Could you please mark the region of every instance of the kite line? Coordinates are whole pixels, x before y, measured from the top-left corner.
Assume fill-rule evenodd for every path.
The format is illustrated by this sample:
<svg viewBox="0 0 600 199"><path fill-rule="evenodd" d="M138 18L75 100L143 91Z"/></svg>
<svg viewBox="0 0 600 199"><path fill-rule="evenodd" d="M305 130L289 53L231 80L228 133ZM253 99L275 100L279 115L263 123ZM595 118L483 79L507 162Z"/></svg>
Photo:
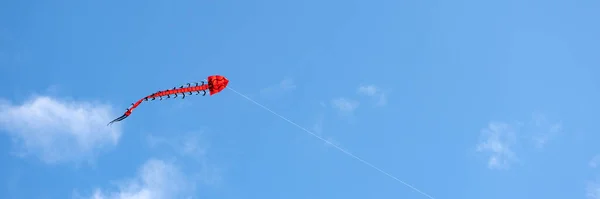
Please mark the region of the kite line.
<svg viewBox="0 0 600 199"><path fill-rule="evenodd" d="M203 80L200 85L197 83L191 84L193 83L187 83L187 87L182 86L156 92L140 99L134 103L132 103L130 107L126 109L125 113L121 116L108 123L107 126L115 122L119 122L130 116L134 110L144 101L152 101L158 98L161 100L165 97L170 99L172 94L176 99L178 95L182 95L181 100L185 98L186 94L191 95L195 92L198 96L202 91L204 97L208 90L211 96L220 92L227 87L234 92L253 103L293 125L313 136L323 141L349 156L354 158L372 168L412 189L417 192L431 199L436 199L431 196L394 176L372 164L338 146L292 121L261 104L253 100L247 96L227 86L229 82L229 80L223 76L219 75L210 75L206 84Z"/></svg>
<svg viewBox="0 0 600 199"><path fill-rule="evenodd" d="M230 87L226 87L242 97L255 104L276 116L284 120L300 129L313 136L323 141L337 149L347 155L365 164L370 167L391 178L397 181L419 193L431 199L435 199L435 198L422 191L411 185L405 182L385 171L376 166L357 156L353 154L331 142L312 132L292 121L268 108L245 95L235 90Z"/></svg>

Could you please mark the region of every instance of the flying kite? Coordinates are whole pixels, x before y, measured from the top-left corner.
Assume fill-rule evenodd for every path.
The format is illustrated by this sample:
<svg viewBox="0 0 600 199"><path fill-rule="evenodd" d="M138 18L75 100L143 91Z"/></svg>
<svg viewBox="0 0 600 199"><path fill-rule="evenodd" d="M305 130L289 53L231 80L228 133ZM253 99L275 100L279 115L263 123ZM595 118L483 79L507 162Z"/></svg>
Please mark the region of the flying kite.
<svg viewBox="0 0 600 199"><path fill-rule="evenodd" d="M140 99L134 103L132 103L130 107L126 109L126 112L121 116L108 123L107 126L115 122L121 121L131 115L132 111L140 105L144 101L148 101L150 98L152 102L158 97L161 101L165 96L170 99L172 94L176 99L179 93L181 95L183 100L188 92L191 96L194 92L198 96L202 91L204 97L208 90L210 96L220 92L225 89L229 82L229 80L223 76L219 75L212 75L207 78L207 84L202 80L200 85L196 81L193 86L191 83L186 83L187 87L181 86L179 88L175 87L171 89L156 92L141 99Z"/></svg>

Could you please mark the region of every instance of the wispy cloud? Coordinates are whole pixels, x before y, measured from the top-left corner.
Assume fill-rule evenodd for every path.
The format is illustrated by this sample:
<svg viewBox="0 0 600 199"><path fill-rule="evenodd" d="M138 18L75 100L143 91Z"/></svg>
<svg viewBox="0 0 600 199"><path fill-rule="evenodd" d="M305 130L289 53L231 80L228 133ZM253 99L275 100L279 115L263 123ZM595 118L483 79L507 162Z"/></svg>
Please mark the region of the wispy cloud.
<svg viewBox="0 0 600 199"><path fill-rule="evenodd" d="M189 134L185 135L173 137L163 137L151 135L150 134L147 138L148 143L151 148L158 148L162 150L167 149L174 150L177 154L181 156L192 157L199 160L205 158L208 147L208 143L202 143L198 135Z"/></svg>
<svg viewBox="0 0 600 199"><path fill-rule="evenodd" d="M362 85L358 87L357 92L357 93L368 96L372 98L376 101L376 105L381 106L383 106L387 104L387 96L385 92L380 88L374 85Z"/></svg>
<svg viewBox="0 0 600 199"><path fill-rule="evenodd" d="M294 83L293 79L287 78L281 81L283 82L280 82L279 87L284 90L292 90L296 88L296 84Z"/></svg>
<svg viewBox="0 0 600 199"><path fill-rule="evenodd" d="M600 155L597 155L595 156L590 160L589 165L591 168L597 168L600 163Z"/></svg>
<svg viewBox="0 0 600 199"><path fill-rule="evenodd" d="M589 182L587 183L586 192L587 192L586 194L587 198L592 199L600 199L600 183L596 182Z"/></svg>
<svg viewBox="0 0 600 199"><path fill-rule="evenodd" d="M196 198L198 186L203 185L216 186L222 182L221 171L220 169L208 163L208 153L209 146L207 141L202 138L200 133L190 133L171 137L165 137L150 135L147 138L147 142L152 149L157 149L155 157L166 156L162 158L152 158L142 165L136 176L124 180L120 180L115 185L116 189L101 189L97 188L93 193L85 197L75 194L73 198L100 199L156 199L179 198Z"/></svg>
<svg viewBox="0 0 600 199"><path fill-rule="evenodd" d="M325 117L323 113L316 118L316 121L312 128L312 130L315 134L328 141L332 144L339 146L340 143L331 136L325 134L324 131L324 127ZM331 145L327 143L324 143L326 146L331 147Z"/></svg>
<svg viewBox="0 0 600 199"><path fill-rule="evenodd" d="M346 98L336 98L338 99L333 99L331 102L332 106L337 109L340 113L345 114L352 114L357 107L358 109L359 103L359 102L355 100L353 100Z"/></svg>
<svg viewBox="0 0 600 199"><path fill-rule="evenodd" d="M477 146L477 151L481 152L485 152L489 154L488 161L488 167L494 169L504 169L508 168L510 164L516 159L515 153L513 152L512 148L516 141L515 132L514 127L506 123L498 122L490 122L487 128L482 129L481 134L482 140Z"/></svg>
<svg viewBox="0 0 600 199"><path fill-rule="evenodd" d="M373 85L362 85L357 88L357 95L364 95L370 98L375 100L375 106L385 106L387 103L387 96L385 92L377 86ZM332 99L331 102L332 107L338 111L342 115L347 116L352 115L355 110L362 104L359 100L357 100L345 97L337 97L339 98ZM321 105L325 107L325 103Z"/></svg>
<svg viewBox="0 0 600 199"><path fill-rule="evenodd" d="M194 165L193 168L189 170L190 175L196 175L197 179L207 185L215 186L221 184L222 178L221 169L212 164L209 163L208 156L209 143L201 138L201 133L190 133L184 135L173 137L161 137L152 135L148 136L148 142L150 147L171 154L171 152L175 152L176 156L183 160L188 165Z"/></svg>
<svg viewBox="0 0 600 199"><path fill-rule="evenodd" d="M106 127L106 123L115 115L111 113L111 107L107 105L81 101L67 101L44 96L34 98L19 105L15 105L5 101L0 101L0 127L13 137L17 148L16 153L21 156L33 155L38 157L46 163L57 163L71 161L78 162L87 160L91 161L96 154L101 151L117 145L121 134L119 126Z"/></svg>
<svg viewBox="0 0 600 199"><path fill-rule="evenodd" d="M293 79L289 78L285 78L280 82L276 84L263 89L260 91L261 95L270 96L276 96L280 95L285 92L293 90L297 87Z"/></svg>
<svg viewBox="0 0 600 199"><path fill-rule="evenodd" d="M487 127L482 130L480 137L481 141L477 146L477 151L488 154L488 167L492 169L506 169L518 159L514 148L527 149L529 144L533 142L533 146L538 149L543 149L548 142L562 131L562 123L558 122L550 122L545 115L537 113L532 115L531 119L527 122L516 122L512 123L500 122L490 122Z"/></svg>
<svg viewBox="0 0 600 199"><path fill-rule="evenodd" d="M531 128L532 138L536 147L541 149L545 146L548 141L555 137L561 132L563 127L561 122L550 122L544 114L534 113L532 117L532 130Z"/></svg>
<svg viewBox="0 0 600 199"><path fill-rule="evenodd" d="M185 173L181 171L179 167L172 163L157 159L150 159L142 165L138 172L137 176L128 179L122 180L116 183L117 189L108 189L104 190L100 189L96 189L92 195L88 197L82 197L77 194L73 198L106 199L156 199L179 198L194 198L194 184Z"/></svg>
<svg viewBox="0 0 600 199"><path fill-rule="evenodd" d="M596 181L589 181L587 184L586 190L586 194L587 198L592 199L600 199L600 184L597 179ZM595 155L590 161L588 165L592 168L597 168L600 163L600 155Z"/></svg>

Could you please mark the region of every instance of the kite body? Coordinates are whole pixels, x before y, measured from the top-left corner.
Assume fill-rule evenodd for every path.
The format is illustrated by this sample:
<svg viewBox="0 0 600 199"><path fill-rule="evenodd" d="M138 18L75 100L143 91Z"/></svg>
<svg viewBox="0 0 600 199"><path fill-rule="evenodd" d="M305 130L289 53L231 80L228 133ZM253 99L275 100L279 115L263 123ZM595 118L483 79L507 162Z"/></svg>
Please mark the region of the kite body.
<svg viewBox="0 0 600 199"><path fill-rule="evenodd" d="M198 95L202 92L204 97L208 91L210 96L218 93L225 89L229 82L229 80L223 76L219 75L212 75L207 78L207 83L201 80L201 84L195 82L193 86L191 83L186 83L187 87L181 86L179 88L175 87L171 89L156 92L141 99L140 99L134 103L132 103L130 108L127 108L126 112L121 116L115 119L107 124L109 125L115 122L121 121L131 115L132 111L140 105L143 101L154 100L158 97L161 101L165 97L170 99L173 94L175 99L178 95L182 95L182 99L185 99L186 94L191 95L195 93Z"/></svg>

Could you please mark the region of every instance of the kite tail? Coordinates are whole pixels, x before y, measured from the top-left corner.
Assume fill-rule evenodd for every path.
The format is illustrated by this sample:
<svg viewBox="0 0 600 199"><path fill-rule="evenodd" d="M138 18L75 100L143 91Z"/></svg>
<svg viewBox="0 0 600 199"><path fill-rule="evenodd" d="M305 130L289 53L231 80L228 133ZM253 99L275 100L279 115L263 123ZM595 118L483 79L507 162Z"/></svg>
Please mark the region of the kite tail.
<svg viewBox="0 0 600 199"><path fill-rule="evenodd" d="M193 95L194 93L198 96L201 92L204 97L208 91L211 96L222 91L228 84L229 80L223 76L217 75L213 75L208 77L207 83L201 80L200 84L196 81L193 86L192 83L187 83L186 86L183 85L178 88L174 87L170 89L165 90L156 92L141 99L131 104L131 107L127 109L125 113L121 116L108 123L107 125L111 125L112 123L121 121L131 115L132 111L140 105L143 101L156 100L156 98L163 99L163 97L170 98L173 94L175 99L180 95L182 95L182 99L185 99L186 95Z"/></svg>
<svg viewBox="0 0 600 199"><path fill-rule="evenodd" d="M174 95L174 98L176 98L180 95L182 95L183 100L186 96L186 92L188 96L194 94L198 95L202 92L203 92L202 96L206 95L206 90L210 89L209 88L209 84L205 84L205 82L201 80L200 84L196 81L193 86L192 83L186 83L187 86L174 87L171 89L160 91L157 92L145 97L144 100L146 101L150 100L154 100L158 97L161 101L164 97L171 98L171 95Z"/></svg>
<svg viewBox="0 0 600 199"><path fill-rule="evenodd" d="M163 100L163 97L169 98L173 95L175 99L180 95L182 95L182 99L185 99L187 92L189 96L190 95L194 95L194 91L198 96L202 91L203 96L207 94L207 90L211 88L210 84L206 84L203 80L199 84L198 82L192 83L186 83L187 87L181 86L179 88L175 87L174 88L156 92L141 99L131 104L131 107L126 109L126 112L121 116L108 123L107 126L112 124L112 123L121 121L130 116L134 109L138 107L143 101L156 100L157 97L159 100Z"/></svg>
<svg viewBox="0 0 600 199"><path fill-rule="evenodd" d="M112 124L112 123L121 121L128 117L128 116L127 114L123 114L123 115L113 120L106 125L108 126Z"/></svg>

